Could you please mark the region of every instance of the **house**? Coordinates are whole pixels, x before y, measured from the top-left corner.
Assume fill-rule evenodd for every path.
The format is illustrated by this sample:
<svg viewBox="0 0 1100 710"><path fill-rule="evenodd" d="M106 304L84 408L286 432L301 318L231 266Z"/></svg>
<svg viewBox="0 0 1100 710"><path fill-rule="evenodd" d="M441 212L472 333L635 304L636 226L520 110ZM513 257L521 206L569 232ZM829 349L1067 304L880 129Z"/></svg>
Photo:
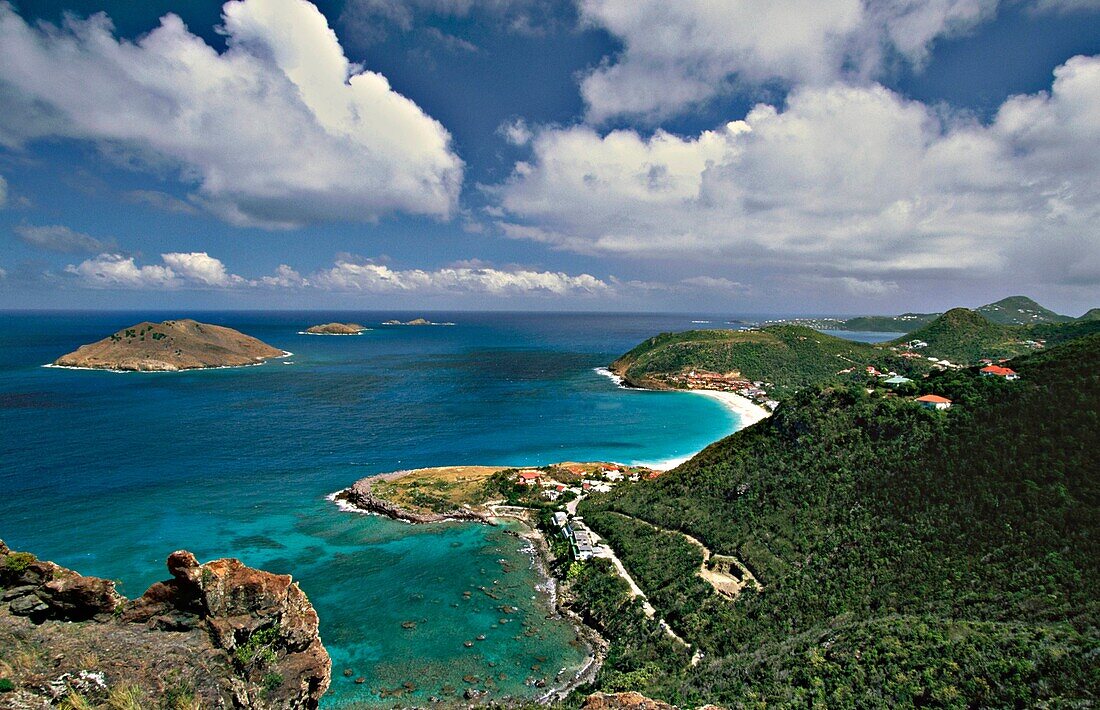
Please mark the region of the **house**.
<svg viewBox="0 0 1100 710"><path fill-rule="evenodd" d="M573 524L567 529L574 557L579 561L587 560L594 556L596 549L596 539L593 533L582 523L578 520L574 520Z"/></svg>
<svg viewBox="0 0 1100 710"><path fill-rule="evenodd" d="M517 480L517 484L522 485L536 485L540 482L541 476L541 472L533 470L519 471Z"/></svg>
<svg viewBox="0 0 1100 710"><path fill-rule="evenodd" d="M949 409L952 405L952 400L936 395L931 394L918 397L914 400L923 407L927 409L942 410Z"/></svg>
<svg viewBox="0 0 1100 710"><path fill-rule="evenodd" d="M620 471L616 470L610 470L605 473L605 477L610 481L616 482L620 481L624 479L624 475Z"/></svg>
<svg viewBox="0 0 1100 710"><path fill-rule="evenodd" d="M990 365L985 367L981 368L980 372L982 376L995 376L1004 378L1006 380L1015 380L1019 379L1019 375L1015 371L1010 368L994 365Z"/></svg>
<svg viewBox="0 0 1100 710"><path fill-rule="evenodd" d="M566 513L561 511L553 513L553 518L554 524L560 528L562 528L566 525L568 518Z"/></svg>
<svg viewBox="0 0 1100 710"><path fill-rule="evenodd" d="M541 497L544 499L552 502L558 500L561 494L560 492L554 489L547 489L542 492Z"/></svg>

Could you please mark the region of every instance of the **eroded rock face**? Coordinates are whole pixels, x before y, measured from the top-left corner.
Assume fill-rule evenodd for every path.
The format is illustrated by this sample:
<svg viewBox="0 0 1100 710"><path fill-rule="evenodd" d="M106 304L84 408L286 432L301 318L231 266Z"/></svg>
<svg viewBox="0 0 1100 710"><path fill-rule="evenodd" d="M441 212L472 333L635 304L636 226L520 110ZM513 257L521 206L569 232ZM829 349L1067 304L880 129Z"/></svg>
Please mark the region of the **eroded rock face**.
<svg viewBox="0 0 1100 710"><path fill-rule="evenodd" d="M13 552L0 540L0 587L4 601L8 601L11 614L30 617L36 621L51 619L71 621L111 618L126 600L115 591L114 582L93 577L85 577L51 562L38 560L26 553Z"/></svg>
<svg viewBox="0 0 1100 710"><path fill-rule="evenodd" d="M239 702L250 707L264 700L256 691L257 684L265 695L276 695L295 707L315 707L329 685L331 669L329 657L320 640L318 616L306 596L289 575L280 575L250 568L235 559L219 559L200 565L192 554L186 551L178 551L169 556L168 567L174 578L163 585L189 603L198 601L213 643L232 655L245 682L238 685ZM164 594L164 587L149 590L156 598Z"/></svg>
<svg viewBox="0 0 1100 710"><path fill-rule="evenodd" d="M110 648L115 660L140 659L140 663L114 663L122 675L114 680L149 687L151 693L163 692L163 677L173 672L196 677L210 707L285 708L316 708L330 681L331 661L319 638L317 613L292 577L249 568L236 559L220 559L202 565L189 551L171 553L167 566L173 578L153 584L141 597L130 602L115 591L113 582L77 573L23 553L12 552L0 540L0 632L10 631L14 638L33 638L38 646L65 645L59 652L79 648ZM74 632L55 633L51 627L60 621L93 621ZM18 617L26 617L33 626L19 627ZM149 675L149 667L162 669L162 675ZM134 677L125 677L126 668L132 670ZM179 648L193 649L181 655Z"/></svg>
<svg viewBox="0 0 1100 710"><path fill-rule="evenodd" d="M589 695L582 706L583 710L678 710L673 706L663 702L650 699L636 692L608 693L601 693Z"/></svg>

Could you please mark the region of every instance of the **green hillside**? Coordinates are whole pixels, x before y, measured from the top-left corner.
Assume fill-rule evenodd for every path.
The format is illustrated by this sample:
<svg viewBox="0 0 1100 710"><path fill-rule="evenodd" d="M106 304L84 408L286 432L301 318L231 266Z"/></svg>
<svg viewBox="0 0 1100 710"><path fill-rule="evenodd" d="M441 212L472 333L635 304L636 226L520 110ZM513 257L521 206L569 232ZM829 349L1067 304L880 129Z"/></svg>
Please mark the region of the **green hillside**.
<svg viewBox="0 0 1100 710"><path fill-rule="evenodd" d="M595 685L607 690L630 689L686 707L711 702L730 707L1036 707L1091 707L1100 692L1100 477L1095 476L1100 449L1100 334L1013 361L1022 378L1016 383L981 377L974 371L936 373L920 383L923 390L951 397L957 405L946 412L926 411L905 398L868 394L862 388L806 389L781 406L771 418L725 439L658 479L582 503L581 512L592 527L612 541L631 574L676 631L706 655L695 667L635 609L599 564L586 565L579 578L581 611L607 620L613 647ZM717 554L738 556L764 585L727 601L694 575L699 555L675 530L697 537ZM649 523L671 532L654 533Z"/></svg>
<svg viewBox="0 0 1100 710"><path fill-rule="evenodd" d="M1076 320L1079 322L1083 322L1100 321L1100 308L1092 308Z"/></svg>
<svg viewBox="0 0 1100 710"><path fill-rule="evenodd" d="M841 330L877 332L895 332L908 333L931 322L942 314L938 313L905 313L897 316L859 316L842 321L837 328Z"/></svg>
<svg viewBox="0 0 1100 710"><path fill-rule="evenodd" d="M950 310L931 323L896 341L895 345L916 340L928 342L927 354L959 364L972 364L983 358L996 358L1011 357L1029 352L1032 348L1022 342L1028 338L1023 328L995 324L976 312L963 308L956 308Z"/></svg>
<svg viewBox="0 0 1100 710"><path fill-rule="evenodd" d="M670 387L663 378L692 369L699 369L717 372L739 371L747 380L774 383L774 396L783 397L801 387L837 380L839 371L854 367L861 376L866 366L904 371L924 367L923 363L913 364L895 356L887 349L834 337L803 326L777 325L758 330L702 330L661 334L642 343L611 364L611 369L625 378L628 384L659 389Z"/></svg>
<svg viewBox="0 0 1100 710"><path fill-rule="evenodd" d="M1040 305L1029 297L1023 296L1012 296L980 307L974 310L992 322L1003 325L1029 325L1039 323L1060 323L1073 321L1072 317L1060 315Z"/></svg>

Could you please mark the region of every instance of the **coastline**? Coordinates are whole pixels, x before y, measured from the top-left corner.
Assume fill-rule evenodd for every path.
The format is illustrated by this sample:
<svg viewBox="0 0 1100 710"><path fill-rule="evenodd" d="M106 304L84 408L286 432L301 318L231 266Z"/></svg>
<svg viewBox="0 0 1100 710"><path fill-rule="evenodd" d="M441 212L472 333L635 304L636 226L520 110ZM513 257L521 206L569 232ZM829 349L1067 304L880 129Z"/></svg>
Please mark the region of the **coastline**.
<svg viewBox="0 0 1100 710"><path fill-rule="evenodd" d="M238 365L231 365L185 368L173 370L139 370L76 366L68 366L49 363L40 366L46 368L85 371L92 371L107 372L119 374L133 373L150 374L177 374L183 372L192 372L199 371L233 369L262 366L273 360L281 360L293 356L292 352L283 350L281 355L269 357L257 362Z"/></svg>
<svg viewBox="0 0 1100 710"><path fill-rule="evenodd" d="M549 567L552 561L549 544L543 532L529 520L525 508L511 513L498 503L487 503L488 514L467 510L446 514L423 515L370 495L370 481L393 481L411 474L414 470L401 470L361 479L351 486L328 495L326 499L334 503L341 511L369 515L380 515L413 525L446 522L479 523L495 527L499 525L498 519L505 518L517 521L522 530L508 532L527 542L533 566L541 582L535 585L535 592L547 594L550 608L570 623L577 636L589 649L587 661L564 683L550 688L535 701L541 705L563 700L577 688L594 680L605 659L608 643L597 630L584 622L582 618L566 606L559 591L559 580L551 574Z"/></svg>
<svg viewBox="0 0 1100 710"><path fill-rule="evenodd" d="M518 521L523 530L513 534L529 543L533 567L545 583L543 587L536 585L536 590L547 594L551 607L571 624L578 638L589 648L589 656L586 662L574 673L573 677L561 685L550 689L537 699L538 704L548 704L564 700L568 695L581 686L593 682L606 657L609 644L596 629L586 624L580 616L567 607L559 591L559 580L550 573L549 566L552 561L549 544L543 531L529 521L525 515L501 511L499 506L491 506L495 518L507 518Z"/></svg>
<svg viewBox="0 0 1100 710"><path fill-rule="evenodd" d="M741 395L731 392L698 389L685 391L702 395L718 401L726 407L737 414L740 420L738 430L748 427L770 416L771 412Z"/></svg>
<svg viewBox="0 0 1100 710"><path fill-rule="evenodd" d="M737 415L738 421L734 428L715 441L719 440L750 426L770 416L771 412L739 394L722 391L697 389L687 390L657 389L636 387L626 384L624 378L605 367L593 368L596 373L611 380L621 389L651 392L681 392L701 395L715 400ZM632 461L633 465L643 465L657 470L666 471L675 468L699 453L701 449L690 454L657 461Z"/></svg>

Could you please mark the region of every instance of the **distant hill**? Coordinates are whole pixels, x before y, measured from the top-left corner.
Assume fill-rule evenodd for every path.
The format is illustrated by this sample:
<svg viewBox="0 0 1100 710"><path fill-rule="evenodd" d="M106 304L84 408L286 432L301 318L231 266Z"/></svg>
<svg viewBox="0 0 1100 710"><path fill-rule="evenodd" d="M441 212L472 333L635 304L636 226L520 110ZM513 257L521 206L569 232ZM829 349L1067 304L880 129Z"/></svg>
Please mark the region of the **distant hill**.
<svg viewBox="0 0 1100 710"><path fill-rule="evenodd" d="M1060 315L1040 305L1030 298L1025 296L1012 296L977 308L975 311L994 323L1005 325L1030 325L1040 323L1061 323L1073 321L1072 317Z"/></svg>
<svg viewBox="0 0 1100 710"><path fill-rule="evenodd" d="M1079 322L1100 321L1100 308L1092 308L1080 317L1076 319Z"/></svg>
<svg viewBox="0 0 1100 710"><path fill-rule="evenodd" d="M930 355L959 364L971 364L984 357L991 358L1011 357L1029 352L1032 348L1024 344L1026 333L1022 328L996 324L974 311L964 308L956 308L950 310L929 324L908 334L894 343L895 345L918 340L929 343L926 352Z"/></svg>
<svg viewBox="0 0 1100 710"><path fill-rule="evenodd" d="M836 380L839 371L855 367L861 375L867 366L909 372L915 367L925 367L924 363L913 363L897 357L884 348L834 337L804 326L778 325L756 330L702 330L661 334L642 343L612 363L611 369L630 385L658 389L670 389L667 377L692 369L700 369L720 373L736 371L747 380L773 383L773 395L780 398L801 387Z"/></svg>
<svg viewBox="0 0 1100 710"><path fill-rule="evenodd" d="M1076 319L1058 314L1042 306L1027 296L1013 296L973 309L991 322L1000 325L1032 325L1048 323L1068 323ZM886 316L878 315L860 316L840 321L814 321L810 319L800 323L826 329L857 331L910 333L930 323L944 314L940 313L906 313L896 316ZM1100 308L1093 309L1077 320L1089 320L1100 319Z"/></svg>
<svg viewBox="0 0 1100 710"><path fill-rule="evenodd" d="M896 332L907 333L931 322L942 314L936 313L905 313L897 316L860 316L842 321L838 329L852 331L887 332Z"/></svg>
<svg viewBox="0 0 1100 710"><path fill-rule="evenodd" d="M1100 645L1100 482L1094 471L1100 448L1094 425L1100 418L1099 333L1011 362L1022 378L1011 383L965 371L938 373L921 382L922 391L950 397L957 405L944 412L925 411L906 398L870 394L858 387L803 391L778 408L772 417L712 445L686 463L651 482L584 501L578 510L593 529L616 543L616 551L661 617L706 657L693 666L659 633L646 632L645 617L608 626L612 645L597 687L635 690L685 708L711 702L726 707L1088 707L1100 694L1095 654ZM733 556L749 567L762 586L731 601L719 595L697 573L702 557L680 534L690 534L717 555ZM584 612L604 615L611 604L627 610L630 597L606 586L584 597ZM965 311L946 313L940 326L983 332L979 315Z"/></svg>

